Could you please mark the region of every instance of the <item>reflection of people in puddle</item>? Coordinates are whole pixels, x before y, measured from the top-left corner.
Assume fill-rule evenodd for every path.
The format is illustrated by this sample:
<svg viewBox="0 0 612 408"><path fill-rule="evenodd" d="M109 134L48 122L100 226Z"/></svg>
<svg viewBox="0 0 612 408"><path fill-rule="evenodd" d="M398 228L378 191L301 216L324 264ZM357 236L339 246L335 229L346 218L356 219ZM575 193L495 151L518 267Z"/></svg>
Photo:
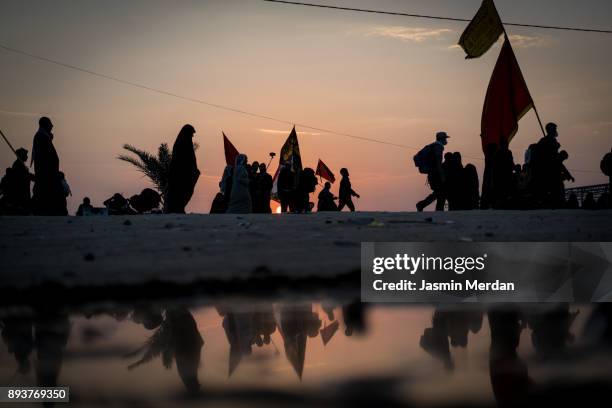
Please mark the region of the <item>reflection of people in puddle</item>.
<svg viewBox="0 0 612 408"><path fill-rule="evenodd" d="M236 310L226 305L220 305L216 307L219 314L223 319L222 325L226 334L227 339L230 345L230 350L228 376L231 376L238 366L244 356L252 355L252 346L255 345L262 347L271 343L271 336L276 329L276 323L273 312L272 304L259 304L250 308L249 311Z"/></svg>
<svg viewBox="0 0 612 408"><path fill-rule="evenodd" d="M434 313L432 320L432 327L425 330L420 340L420 346L432 356L442 361L447 369L451 370L455 367L451 356L449 342L454 347L467 347L469 332L478 333L482 326L482 311L472 309L464 310L444 310L437 308Z"/></svg>
<svg viewBox="0 0 612 408"><path fill-rule="evenodd" d="M307 337L313 338L317 336L321 327L322 322L319 318L317 313L313 312L311 303L306 305L284 305L280 307L280 314L279 329L283 340L286 356L300 379L302 378L306 351Z"/></svg>
<svg viewBox="0 0 612 408"><path fill-rule="evenodd" d="M515 406L526 399L532 387L532 382L528 374L528 367L517 354L517 350L520 340L520 336L523 326L520 313L515 310L489 310L488 317L491 335L491 345L489 359L491 385L499 407Z"/></svg>
<svg viewBox="0 0 612 408"><path fill-rule="evenodd" d="M222 324L228 341L230 345L228 376L231 376L238 366L244 356L251 355L252 351L251 347L254 336L252 313L238 313L228 310L223 310L219 307L219 314L223 316L223 320Z"/></svg>
<svg viewBox="0 0 612 408"><path fill-rule="evenodd" d="M343 315L345 326L345 336L352 336L354 333L358 335L364 335L367 331L367 325L365 316L366 308L366 304L361 302L357 300L347 304L342 307Z"/></svg>
<svg viewBox="0 0 612 408"><path fill-rule="evenodd" d="M586 323L584 329L584 336L588 342L597 346L612 347L612 303L599 303L594 305L594 309Z"/></svg>
<svg viewBox="0 0 612 408"><path fill-rule="evenodd" d="M568 344L574 341L574 335L569 331L579 311L570 312L568 304L555 305L553 308L548 308L530 313L527 323L532 330L532 342L536 352L541 358L552 358L560 356L566 353Z"/></svg>
<svg viewBox="0 0 612 408"><path fill-rule="evenodd" d="M36 349L36 384L40 387L56 387L63 360L63 353L69 337L71 327L67 316L59 313L46 312L33 318L17 316L8 317L3 320L2 337L10 353L14 355L18 365L18 374L27 375L30 371L30 356L33 350ZM53 406L53 403L45 402L43 406Z"/></svg>
<svg viewBox="0 0 612 408"><path fill-rule="evenodd" d="M189 392L194 392L199 390L198 370L201 357L201 352L204 342L198 330L197 325L192 315L187 309L181 307L166 310L165 319L159 323L156 331L142 347L127 356L131 357L142 354L141 359L127 367L131 370L150 361L156 357L161 356L163 364L167 369L171 368L172 360L176 361L177 370L181 379ZM153 324L153 315L149 315L144 321Z"/></svg>
<svg viewBox="0 0 612 408"><path fill-rule="evenodd" d="M33 322L31 318L25 317L9 316L2 321L2 338L7 348L9 354L13 354L18 365L17 374L26 375L31 371L30 356L34 348Z"/></svg>

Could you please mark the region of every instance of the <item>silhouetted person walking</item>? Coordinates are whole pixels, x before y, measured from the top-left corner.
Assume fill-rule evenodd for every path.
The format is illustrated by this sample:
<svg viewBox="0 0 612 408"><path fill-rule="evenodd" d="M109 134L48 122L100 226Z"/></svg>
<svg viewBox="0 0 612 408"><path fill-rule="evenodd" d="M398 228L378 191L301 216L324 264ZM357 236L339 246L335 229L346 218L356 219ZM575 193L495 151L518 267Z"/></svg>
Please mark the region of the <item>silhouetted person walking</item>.
<svg viewBox="0 0 612 408"><path fill-rule="evenodd" d="M177 137L173 147L168 179L168 184L165 207L166 207L166 213L185 213L185 208L193 195L194 189L200 174L197 165L193 142L193 137L196 131L193 126L188 124L183 126Z"/></svg>
<svg viewBox="0 0 612 408"><path fill-rule="evenodd" d="M342 211L345 205L348 207L351 212L355 212L355 207L351 197L361 198L358 194L353 190L350 182L348 169L343 168L339 171L342 176L340 184L339 192L339 196L338 211Z"/></svg>
<svg viewBox="0 0 612 408"><path fill-rule="evenodd" d="M239 154L236 158L233 174L231 196L229 203L227 212L234 214L244 214L252 212L252 201L250 193L250 188L249 173L247 169L247 156L243 154Z"/></svg>
<svg viewBox="0 0 612 408"><path fill-rule="evenodd" d="M34 136L32 154L32 162L34 166L35 174L35 182L33 190L32 205L34 215L65 215L65 206L63 203L65 197L59 170L59 158L53 143L53 125L51 121L48 117L41 117L39 120L39 129Z"/></svg>
<svg viewBox="0 0 612 408"><path fill-rule="evenodd" d="M417 210L420 212L434 201L437 201L436 206L436 211L443 211L446 198L444 190L445 178L442 166L442 162L444 147L447 143L448 136L445 131L436 133L436 141L422 149L415 157L415 163L421 172L427 174L427 180L429 185L433 192L423 200L417 203Z"/></svg>
<svg viewBox="0 0 612 408"><path fill-rule="evenodd" d="M339 209L334 201L336 198L331 191L331 182L326 182L323 188L318 195L318 199L317 210L318 212L325 211L336 211Z"/></svg>

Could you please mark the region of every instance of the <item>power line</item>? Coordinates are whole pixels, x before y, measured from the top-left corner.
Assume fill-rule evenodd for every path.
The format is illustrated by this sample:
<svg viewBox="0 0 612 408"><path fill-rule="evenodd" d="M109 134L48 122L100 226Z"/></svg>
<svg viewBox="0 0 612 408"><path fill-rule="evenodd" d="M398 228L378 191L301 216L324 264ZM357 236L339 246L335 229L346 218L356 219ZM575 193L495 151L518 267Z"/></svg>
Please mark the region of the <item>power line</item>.
<svg viewBox="0 0 612 408"><path fill-rule="evenodd" d="M368 9L355 8L331 5L279 0L261 0L267 2L289 5L311 7L337 10L340 11L346 11L368 13L408 17L439 20L461 22L470 22L471 19L438 16L418 14L387 11ZM587 32L606 34L612 34L612 30L596 29L577 27L554 26L518 23L503 22L504 25L511 26L557 30Z"/></svg>
<svg viewBox="0 0 612 408"><path fill-rule="evenodd" d="M59 66L108 80L133 87L187 101L204 105L218 109L232 112L249 116L317 131L369 142L396 147L409 150L417 151L421 149L413 146L390 142L378 139L370 138L308 125L290 121L226 106L191 97L185 96L172 92L116 77L101 73L74 65L37 55L15 48L0 44L0 49L21 55L44 62ZM463 156L468 159L483 161L483 157L477 157ZM598 173L594 171L569 169L573 171Z"/></svg>
<svg viewBox="0 0 612 408"><path fill-rule="evenodd" d="M227 106L210 102L196 98L185 96L172 92L116 77L52 59L0 44L0 48L10 52L22 55L41 61L84 73L122 84L137 88L187 101L204 105L218 109L232 112L258 118L308 129L370 142L392 146L410 150L420 150L412 146L389 142L377 139L354 135L351 134L294 122Z"/></svg>

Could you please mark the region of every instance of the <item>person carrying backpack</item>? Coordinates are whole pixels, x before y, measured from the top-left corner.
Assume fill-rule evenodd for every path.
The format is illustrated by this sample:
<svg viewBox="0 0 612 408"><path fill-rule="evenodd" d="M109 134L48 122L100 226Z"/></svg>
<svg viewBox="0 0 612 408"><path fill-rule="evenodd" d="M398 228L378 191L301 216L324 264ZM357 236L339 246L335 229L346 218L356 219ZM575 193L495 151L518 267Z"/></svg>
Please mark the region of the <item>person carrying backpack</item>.
<svg viewBox="0 0 612 408"><path fill-rule="evenodd" d="M414 162L420 173L427 174L427 181L433 192L425 198L416 204L417 211L422 212L428 205L437 200L436 205L436 211L443 211L446 199L444 184L445 184L445 176L442 166L442 162L444 147L447 143L448 136L446 132L438 132L436 135L436 141L426 146L414 156Z"/></svg>

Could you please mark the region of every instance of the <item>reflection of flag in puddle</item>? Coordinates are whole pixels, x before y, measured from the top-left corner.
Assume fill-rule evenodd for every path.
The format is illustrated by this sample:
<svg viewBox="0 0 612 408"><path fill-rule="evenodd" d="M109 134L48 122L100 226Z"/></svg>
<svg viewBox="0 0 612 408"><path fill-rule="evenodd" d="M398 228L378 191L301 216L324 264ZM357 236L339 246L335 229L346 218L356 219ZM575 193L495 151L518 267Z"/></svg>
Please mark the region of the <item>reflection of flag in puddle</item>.
<svg viewBox="0 0 612 408"><path fill-rule="evenodd" d="M339 323L337 320L332 322L329 326L327 326L320 330L321 337L324 345L327 345L337 331L339 327Z"/></svg>

